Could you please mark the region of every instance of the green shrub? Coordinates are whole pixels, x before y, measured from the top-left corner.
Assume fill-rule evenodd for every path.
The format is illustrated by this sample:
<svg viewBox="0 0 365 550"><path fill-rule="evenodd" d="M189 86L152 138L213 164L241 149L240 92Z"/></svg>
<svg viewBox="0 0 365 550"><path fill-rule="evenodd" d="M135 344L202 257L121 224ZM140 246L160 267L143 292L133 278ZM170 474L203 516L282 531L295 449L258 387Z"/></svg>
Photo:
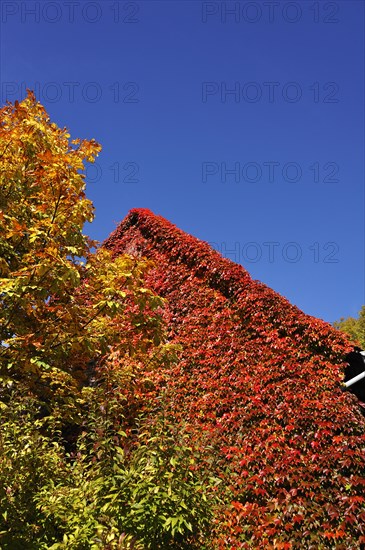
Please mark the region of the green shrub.
<svg viewBox="0 0 365 550"><path fill-rule="evenodd" d="M48 416L39 419L40 404L35 400L23 398L13 399L10 405L1 410L2 422L0 480L0 546L2 550L59 549L81 550L92 549L126 549L135 550L165 548L203 548L205 535L212 521L216 480L212 478L202 478L196 467L200 458L199 453L188 445L188 436L169 426L162 420L152 426L142 421L139 434L132 441L115 421L120 407L116 399L100 405L95 398L99 393L87 387L88 413L82 425L74 451L66 453L58 420Z"/></svg>

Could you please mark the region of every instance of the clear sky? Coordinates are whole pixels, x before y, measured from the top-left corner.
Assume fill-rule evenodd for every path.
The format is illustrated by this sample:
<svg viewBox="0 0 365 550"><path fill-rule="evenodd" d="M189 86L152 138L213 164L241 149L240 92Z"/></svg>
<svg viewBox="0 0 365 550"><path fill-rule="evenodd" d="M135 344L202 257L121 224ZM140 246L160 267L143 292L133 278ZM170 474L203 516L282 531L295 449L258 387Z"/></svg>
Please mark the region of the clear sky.
<svg viewBox="0 0 365 550"><path fill-rule="evenodd" d="M206 241L228 257L245 266L254 278L263 281L306 312L331 322L341 316L356 315L364 301L364 4L362 0L233 1L229 2L189 0L87 1L1 1L1 102L24 98L26 86L34 90L54 121L70 129L72 137L94 138L104 146L96 166L88 168L87 193L96 206L96 220L86 231L101 242L132 207L146 207L172 221L182 229Z"/></svg>

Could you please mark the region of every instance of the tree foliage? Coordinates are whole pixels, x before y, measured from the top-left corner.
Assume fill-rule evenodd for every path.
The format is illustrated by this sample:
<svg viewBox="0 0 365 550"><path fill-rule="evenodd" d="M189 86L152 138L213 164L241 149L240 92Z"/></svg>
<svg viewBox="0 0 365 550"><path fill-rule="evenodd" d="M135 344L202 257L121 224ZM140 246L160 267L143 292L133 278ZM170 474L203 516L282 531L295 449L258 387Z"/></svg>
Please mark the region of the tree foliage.
<svg viewBox="0 0 365 550"><path fill-rule="evenodd" d="M342 317L339 321L335 321L333 324L336 328L342 331L348 335L356 342L360 345L362 349L365 349L365 304L360 310L358 318L351 317L345 318Z"/></svg>
<svg viewBox="0 0 365 550"><path fill-rule="evenodd" d="M149 264L123 256L111 262L111 255L103 248L92 254L93 243L83 232L83 224L93 220L93 206L85 196L84 161L93 162L101 147L93 140L69 140L69 134L52 123L44 109L30 93L26 100L3 108L1 112L0 140L1 176L0 216L1 306L0 314L1 372L3 376L32 379L35 384L58 380L84 381L87 363L108 353L112 344L122 351L133 353L153 340L158 345L161 338L161 325L158 314L152 318L145 315L146 307L152 311L162 305L162 301L142 286L142 278ZM133 326L136 330L133 339L120 337Z"/></svg>
<svg viewBox="0 0 365 550"><path fill-rule="evenodd" d="M209 487L193 467L197 452L189 446L184 435L176 436L176 427L170 427L161 419L162 407L154 403L154 420L146 418L145 405L151 384L147 374L157 368L166 369L176 362L177 345L167 344L162 316L164 300L144 286L144 278L152 263L125 255L115 258L104 248L95 249L96 245L83 231L84 224L93 220L93 205L85 196L84 162L94 162L101 148L95 140L70 140L69 133L52 122L42 106L30 91L22 102L8 103L0 112L0 407L2 428L0 438L0 545L2 549L111 548L128 549L193 547L202 537L211 513L211 505L206 494Z"/></svg>

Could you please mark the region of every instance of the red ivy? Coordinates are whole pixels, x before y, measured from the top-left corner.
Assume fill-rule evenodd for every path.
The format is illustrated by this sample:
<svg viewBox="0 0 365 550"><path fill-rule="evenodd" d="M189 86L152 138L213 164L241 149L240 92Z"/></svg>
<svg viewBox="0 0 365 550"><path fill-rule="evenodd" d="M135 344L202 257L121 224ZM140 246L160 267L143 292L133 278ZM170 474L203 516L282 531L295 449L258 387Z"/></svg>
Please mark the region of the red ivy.
<svg viewBox="0 0 365 550"><path fill-rule="evenodd" d="M134 209L103 244L117 254L126 253L153 259L156 267L148 274L147 285L168 300L164 313L169 331L169 340L183 345L180 362L168 373L154 373L156 395L167 386L167 410L174 421L187 423L193 439L206 450L207 463L222 478L226 504L218 511L212 541L212 548L249 548L280 549L324 547L340 549L359 548L359 540L365 540L364 458L365 424L354 397L340 392L339 383L343 379L344 357L354 347L344 336L327 323L305 314L267 286L252 279L244 268L222 257L207 244L183 232L164 219L145 209Z"/></svg>

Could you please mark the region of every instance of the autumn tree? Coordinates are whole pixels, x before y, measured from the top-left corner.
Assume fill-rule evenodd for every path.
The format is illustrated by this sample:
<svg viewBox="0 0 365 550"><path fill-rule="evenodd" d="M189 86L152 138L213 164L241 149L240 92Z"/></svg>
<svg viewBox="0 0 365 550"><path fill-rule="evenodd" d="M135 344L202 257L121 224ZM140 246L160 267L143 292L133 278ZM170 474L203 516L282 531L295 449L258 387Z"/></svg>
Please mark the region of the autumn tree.
<svg viewBox="0 0 365 550"><path fill-rule="evenodd" d="M105 354L113 343L122 343L115 323L127 321L119 315L130 301L144 308L147 304L155 310L162 302L142 287L142 276L148 266L145 262L137 262L125 256L112 262L110 255L103 249L91 254L94 243L83 232L84 223L93 220L93 204L85 197L84 161L93 162L101 148L94 140L71 140L66 130L51 122L43 108L30 93L22 103L5 106L1 112L0 141L1 172L0 179L0 234L1 308L0 312L1 372L3 376L32 379L41 384L44 377L63 378L66 373L82 380L88 362ZM155 315L153 327L153 339L159 341L159 326ZM128 317L130 322L136 321L138 317L130 307ZM145 339L149 337L147 317L143 326Z"/></svg>
<svg viewBox="0 0 365 550"><path fill-rule="evenodd" d="M358 318L351 317L345 318L342 317L339 321L335 321L333 324L336 328L349 335L353 340L358 342L363 349L365 349L365 304L361 309L359 313Z"/></svg>
<svg viewBox="0 0 365 550"><path fill-rule="evenodd" d="M145 287L143 280L150 263L124 255L114 259L106 249L99 248L83 231L84 223L93 221L94 207L85 194L84 164L95 160L102 147L94 140L70 139L69 133L52 122L42 106L29 91L23 102L8 103L0 112L0 405L2 428L0 443L0 545L3 549L29 548L152 548L159 544L189 541L190 548L206 524L209 513L206 501L200 498L205 490L194 476L186 478L185 473L192 459L192 451L184 442L184 437L160 422L138 431L137 426L144 426L141 400L150 368L167 366L176 360L175 348L166 344L161 314L163 300ZM179 519L172 515L172 503L182 501L181 490L191 503L179 512ZM157 523L153 511L155 499L162 499ZM171 458L175 465L173 491L171 476Z"/></svg>

